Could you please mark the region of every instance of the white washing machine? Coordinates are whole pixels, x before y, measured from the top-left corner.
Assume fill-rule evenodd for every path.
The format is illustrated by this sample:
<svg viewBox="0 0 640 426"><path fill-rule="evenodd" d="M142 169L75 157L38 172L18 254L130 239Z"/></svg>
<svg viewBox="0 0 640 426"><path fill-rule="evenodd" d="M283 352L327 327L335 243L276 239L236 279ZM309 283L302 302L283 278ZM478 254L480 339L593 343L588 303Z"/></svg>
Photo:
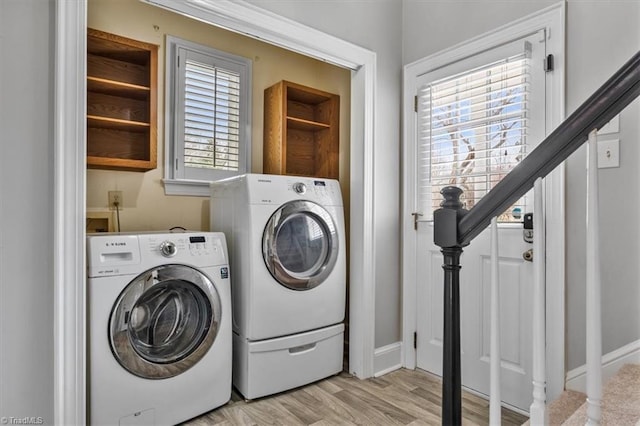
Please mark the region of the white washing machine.
<svg viewBox="0 0 640 426"><path fill-rule="evenodd" d="M234 366L233 383L248 400L282 391L318 380L341 371L342 364L346 287L346 269L344 215L340 187L336 180L273 175L249 174L211 184L211 229L226 232L233 279L232 289L234 345Z"/></svg>
<svg viewBox="0 0 640 426"><path fill-rule="evenodd" d="M232 344L230 285L226 242L223 233L188 233L127 235L123 234L91 235L87 237L89 348L88 418L91 424L127 425L134 424L170 425L181 422L211 410L228 402L231 394Z"/></svg>

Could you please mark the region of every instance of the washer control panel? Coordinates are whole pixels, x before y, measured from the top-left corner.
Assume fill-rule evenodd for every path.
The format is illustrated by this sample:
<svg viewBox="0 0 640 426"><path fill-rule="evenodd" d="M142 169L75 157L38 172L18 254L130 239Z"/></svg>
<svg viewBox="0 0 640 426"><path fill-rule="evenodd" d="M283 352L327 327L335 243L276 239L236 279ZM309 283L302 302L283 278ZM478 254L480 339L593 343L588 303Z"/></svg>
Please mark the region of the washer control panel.
<svg viewBox="0 0 640 426"><path fill-rule="evenodd" d="M191 233L183 233L155 235L152 234L139 237L145 239L149 255L163 258L175 263L184 262L191 263L197 265L213 265L227 263L224 236L224 234L208 232L198 233L193 232Z"/></svg>
<svg viewBox="0 0 640 426"><path fill-rule="evenodd" d="M154 233L125 235L117 234L92 235L87 237L87 268L89 277L111 276L135 273L161 264L176 263L182 263L198 267L221 265L228 265L225 236L220 232L191 232L187 233Z"/></svg>
<svg viewBox="0 0 640 426"><path fill-rule="evenodd" d="M216 243L218 241L204 235L188 235L188 236L176 234L161 240L154 238L149 239L149 247L151 251L155 251L166 258L172 258L179 254L183 256L208 256L219 249Z"/></svg>
<svg viewBox="0 0 640 426"><path fill-rule="evenodd" d="M189 250L192 255L197 256L207 256L211 255L212 251L215 251L219 248L210 241L206 241L208 240L203 236L190 236L189 239Z"/></svg>
<svg viewBox="0 0 640 426"><path fill-rule="evenodd" d="M174 242L166 240L161 243L159 247L160 253L165 257L173 257L177 253L177 249Z"/></svg>

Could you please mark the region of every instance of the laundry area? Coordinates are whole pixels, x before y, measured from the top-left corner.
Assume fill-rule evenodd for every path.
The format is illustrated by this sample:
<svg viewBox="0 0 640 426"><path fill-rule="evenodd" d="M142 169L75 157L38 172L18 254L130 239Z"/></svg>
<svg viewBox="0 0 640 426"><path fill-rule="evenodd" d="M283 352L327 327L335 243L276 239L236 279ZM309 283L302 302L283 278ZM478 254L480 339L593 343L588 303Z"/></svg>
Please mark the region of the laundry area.
<svg viewBox="0 0 640 426"><path fill-rule="evenodd" d="M133 0L118 1L90 0L88 6L87 65L87 256L88 336L88 421L93 424L177 424L226 404L233 394L248 401L276 394L340 373L346 366L347 224L349 168L344 158L349 148L349 104L350 76L347 70Z"/></svg>

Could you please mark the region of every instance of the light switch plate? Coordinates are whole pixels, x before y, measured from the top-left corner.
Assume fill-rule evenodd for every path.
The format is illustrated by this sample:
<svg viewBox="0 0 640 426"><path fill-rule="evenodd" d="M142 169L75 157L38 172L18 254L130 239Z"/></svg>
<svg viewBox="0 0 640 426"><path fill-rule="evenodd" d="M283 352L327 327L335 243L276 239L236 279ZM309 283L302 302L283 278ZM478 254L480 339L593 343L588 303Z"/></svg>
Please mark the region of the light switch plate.
<svg viewBox="0 0 640 426"><path fill-rule="evenodd" d="M619 139L614 139L610 140L603 140L597 142L597 157L598 168L612 168L619 167Z"/></svg>

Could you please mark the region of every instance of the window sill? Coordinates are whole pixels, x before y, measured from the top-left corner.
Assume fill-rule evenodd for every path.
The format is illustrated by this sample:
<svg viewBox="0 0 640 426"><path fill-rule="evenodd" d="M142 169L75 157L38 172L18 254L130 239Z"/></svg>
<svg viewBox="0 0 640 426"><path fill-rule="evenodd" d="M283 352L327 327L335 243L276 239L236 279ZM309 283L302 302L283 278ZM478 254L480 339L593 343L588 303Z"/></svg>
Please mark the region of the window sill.
<svg viewBox="0 0 640 426"><path fill-rule="evenodd" d="M204 197L210 197L210 181L188 180L164 179L163 180L165 191L165 195L199 196Z"/></svg>

